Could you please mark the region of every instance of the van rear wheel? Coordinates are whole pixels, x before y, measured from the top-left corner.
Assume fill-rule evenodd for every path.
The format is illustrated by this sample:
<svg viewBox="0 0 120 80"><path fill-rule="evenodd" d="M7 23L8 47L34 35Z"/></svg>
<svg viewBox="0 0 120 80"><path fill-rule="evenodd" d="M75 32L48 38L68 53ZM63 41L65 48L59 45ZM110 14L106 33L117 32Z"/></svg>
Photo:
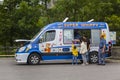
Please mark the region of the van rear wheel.
<svg viewBox="0 0 120 80"><path fill-rule="evenodd" d="M90 52L89 57L90 64L91 63L97 63L98 61L98 52L94 51L95 52Z"/></svg>
<svg viewBox="0 0 120 80"><path fill-rule="evenodd" d="M33 53L29 55L28 60L28 64L30 64L35 65L40 63L40 57L37 53Z"/></svg>

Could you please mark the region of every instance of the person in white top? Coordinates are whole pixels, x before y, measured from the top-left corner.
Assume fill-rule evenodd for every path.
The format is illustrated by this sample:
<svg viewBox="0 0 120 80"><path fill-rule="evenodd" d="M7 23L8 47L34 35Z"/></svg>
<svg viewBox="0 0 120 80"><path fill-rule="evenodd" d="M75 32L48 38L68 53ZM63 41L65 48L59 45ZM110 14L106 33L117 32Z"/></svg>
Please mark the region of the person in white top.
<svg viewBox="0 0 120 80"><path fill-rule="evenodd" d="M83 36L84 41L85 39L85 43L87 46L87 50L86 55L87 61L89 64L89 57L90 45L90 40L85 36Z"/></svg>
<svg viewBox="0 0 120 80"><path fill-rule="evenodd" d="M83 64L82 65L88 64L86 56L87 50L87 46L83 37L81 40L82 41L81 45L80 52L81 55L83 60Z"/></svg>

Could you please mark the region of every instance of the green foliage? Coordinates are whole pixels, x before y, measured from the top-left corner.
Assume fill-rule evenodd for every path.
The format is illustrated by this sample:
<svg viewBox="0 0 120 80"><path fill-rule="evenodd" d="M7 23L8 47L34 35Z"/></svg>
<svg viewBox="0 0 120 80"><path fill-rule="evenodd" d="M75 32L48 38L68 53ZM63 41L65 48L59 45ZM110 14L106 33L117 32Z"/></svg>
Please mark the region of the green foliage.
<svg viewBox="0 0 120 80"><path fill-rule="evenodd" d="M18 28L19 28L19 32L17 33L22 34L26 34L23 36L21 35L22 38L25 38L30 39L36 32L35 31L41 27L37 26L37 23L41 14L41 10L40 12L41 8L40 10L41 6L38 5L34 6L29 6L29 5L26 1L22 1L20 4L19 9L16 10L16 15L15 13L16 17L17 20L16 20ZM30 34L31 32L31 36Z"/></svg>
<svg viewBox="0 0 120 80"><path fill-rule="evenodd" d="M120 5L120 0L56 0L53 7L52 8L48 8L47 5L51 0L4 0L4 1L3 5L0 5L0 37L1 35L0 41L0 45L5 46L14 46L14 40L19 38L30 39L43 27L48 24L53 22L62 21L67 17L69 17L69 20L67 21L87 21L91 19L93 19L96 21L104 21L108 23L111 31L117 31L117 40L119 36L120 38L120 31L119 33L120 27ZM120 41L118 39L117 41L118 45L120 45Z"/></svg>
<svg viewBox="0 0 120 80"><path fill-rule="evenodd" d="M54 22L57 18L58 21L62 21L63 19L63 18L67 17L71 18L68 20L73 21L87 21L91 19L95 19L93 20L98 21L107 22L109 25L109 27L111 31L117 31L117 41L117 45L120 45L120 39L119 41L118 37L120 37L120 16L119 18L120 14L119 15L120 11L120 0L58 0L56 4L52 9L53 16L51 17L54 17L55 20L52 21Z"/></svg>
<svg viewBox="0 0 120 80"><path fill-rule="evenodd" d="M32 38L32 37L41 27L36 24L38 21L40 16L41 16L43 8L42 5L40 5L38 4L39 0L29 0L29 2L26 1L28 0L5 0L2 6L1 4L0 7L1 7L0 14L1 12L0 17L0 23L1 27L0 34L2 37L0 40L1 43L0 44L6 46L13 46L14 42L15 39L19 38L23 38L28 39Z"/></svg>
<svg viewBox="0 0 120 80"><path fill-rule="evenodd" d="M120 45L120 39L119 41L120 35L120 31L119 33L120 29L120 17L119 17L116 15L112 15L108 17L106 17L106 22L110 23L109 24L110 30L112 31L116 31L117 35L117 45Z"/></svg>
<svg viewBox="0 0 120 80"><path fill-rule="evenodd" d="M110 27L111 27L111 30L116 30L114 31L120 30L120 17L119 17L116 15L112 15L108 17L106 17L106 21L108 22Z"/></svg>

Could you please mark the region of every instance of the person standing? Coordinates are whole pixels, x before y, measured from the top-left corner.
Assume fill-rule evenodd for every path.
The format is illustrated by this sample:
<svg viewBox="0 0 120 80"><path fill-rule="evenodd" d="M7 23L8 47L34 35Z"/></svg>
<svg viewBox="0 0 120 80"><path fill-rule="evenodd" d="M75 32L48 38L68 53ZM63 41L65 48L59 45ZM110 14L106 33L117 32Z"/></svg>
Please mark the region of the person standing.
<svg viewBox="0 0 120 80"><path fill-rule="evenodd" d="M72 65L75 64L77 64L78 50L77 48L74 44L74 42L72 42L72 54L73 56L72 61Z"/></svg>
<svg viewBox="0 0 120 80"><path fill-rule="evenodd" d="M85 42L85 39L83 38L80 40L82 41L81 45L80 52L81 55L83 60L83 64L82 65L88 64L86 56L87 50L87 46Z"/></svg>
<svg viewBox="0 0 120 80"><path fill-rule="evenodd" d="M99 48L98 59L98 65L105 65L105 52L106 44L106 40L104 39L104 35L101 35L100 38Z"/></svg>
<svg viewBox="0 0 120 80"><path fill-rule="evenodd" d="M90 41L87 37L83 36L84 41L85 39L85 43L87 46L87 50L86 55L87 61L89 64L89 57L90 45Z"/></svg>

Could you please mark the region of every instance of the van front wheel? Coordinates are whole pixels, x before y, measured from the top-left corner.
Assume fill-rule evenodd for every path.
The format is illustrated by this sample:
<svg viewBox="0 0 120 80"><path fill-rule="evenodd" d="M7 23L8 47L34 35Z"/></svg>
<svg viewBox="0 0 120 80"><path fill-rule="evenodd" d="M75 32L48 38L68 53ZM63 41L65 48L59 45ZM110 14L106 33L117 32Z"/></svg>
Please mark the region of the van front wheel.
<svg viewBox="0 0 120 80"><path fill-rule="evenodd" d="M31 64L35 65L40 63L40 57L37 53L33 53L29 55L28 60L28 64Z"/></svg>

